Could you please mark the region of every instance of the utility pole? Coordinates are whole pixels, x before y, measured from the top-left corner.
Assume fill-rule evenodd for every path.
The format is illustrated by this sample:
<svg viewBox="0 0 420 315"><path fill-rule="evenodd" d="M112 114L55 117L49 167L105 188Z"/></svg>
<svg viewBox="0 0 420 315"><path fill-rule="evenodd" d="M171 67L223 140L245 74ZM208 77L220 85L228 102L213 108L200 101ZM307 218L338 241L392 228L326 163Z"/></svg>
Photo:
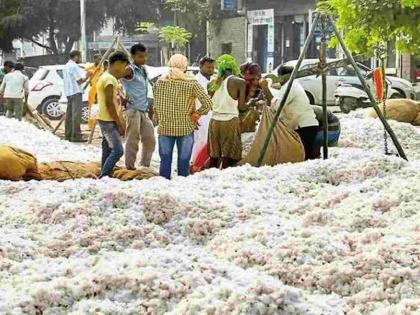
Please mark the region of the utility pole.
<svg viewBox="0 0 420 315"><path fill-rule="evenodd" d="M86 0L80 0L80 5L81 25L81 43L80 48L81 46L82 59L85 63L87 60L87 47L86 28Z"/></svg>

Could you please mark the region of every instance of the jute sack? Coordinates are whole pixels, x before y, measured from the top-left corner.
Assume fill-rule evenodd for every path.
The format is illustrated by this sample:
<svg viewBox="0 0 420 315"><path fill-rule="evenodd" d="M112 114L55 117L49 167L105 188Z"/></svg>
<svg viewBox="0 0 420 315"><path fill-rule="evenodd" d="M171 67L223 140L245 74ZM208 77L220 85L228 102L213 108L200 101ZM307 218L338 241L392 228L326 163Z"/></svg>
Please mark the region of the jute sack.
<svg viewBox="0 0 420 315"><path fill-rule="evenodd" d="M416 118L412 123L412 124L416 126L420 126L420 111Z"/></svg>
<svg viewBox="0 0 420 315"><path fill-rule="evenodd" d="M247 111L243 113L241 113L239 117L240 119L241 133L255 132L256 130L259 119L259 115L258 111L253 108L252 108Z"/></svg>
<svg viewBox="0 0 420 315"><path fill-rule="evenodd" d="M298 134L289 128L283 123L283 122L278 121L275 127L266 152L262 165L268 165L273 166L278 164L291 162L294 163L304 161L305 157L304 147ZM256 167L263 146L271 124L274 118L274 114L269 108L265 107L263 111L262 118L250 151L246 157L239 162L239 165L249 164Z"/></svg>
<svg viewBox="0 0 420 315"><path fill-rule="evenodd" d="M123 181L139 180L148 179L157 176L157 174L151 170L147 168L144 168L135 170L131 170L119 168L116 168L113 173L113 177Z"/></svg>
<svg viewBox="0 0 420 315"><path fill-rule="evenodd" d="M62 161L56 161L58 162L43 163L38 165L39 172L41 175L42 180L53 180L61 182L63 181L76 179L87 178L95 179L99 177L100 173L100 165L95 163L81 163Z"/></svg>
<svg viewBox="0 0 420 315"><path fill-rule="evenodd" d="M420 113L420 103L407 99L391 99L386 101L386 118L388 119L395 120L400 122L413 123L417 122L417 118ZM368 114L370 117L377 118L378 116L374 109L371 109ZM379 107L382 112L384 112L384 105L380 103Z"/></svg>
<svg viewBox="0 0 420 315"><path fill-rule="evenodd" d="M28 177L36 179L38 177L37 162L36 158L31 154L25 151L21 150L17 148L6 146L0 146L0 179L10 180L17 181L25 179Z"/></svg>
<svg viewBox="0 0 420 315"><path fill-rule="evenodd" d="M44 163L38 165L39 172L43 180L53 180L61 182L64 181L85 178L92 179L96 179L100 177L101 168L98 163L82 163L62 161L56 161L58 162ZM112 177L125 181L147 179L158 175L148 169L131 170L123 169L117 167L115 168Z"/></svg>

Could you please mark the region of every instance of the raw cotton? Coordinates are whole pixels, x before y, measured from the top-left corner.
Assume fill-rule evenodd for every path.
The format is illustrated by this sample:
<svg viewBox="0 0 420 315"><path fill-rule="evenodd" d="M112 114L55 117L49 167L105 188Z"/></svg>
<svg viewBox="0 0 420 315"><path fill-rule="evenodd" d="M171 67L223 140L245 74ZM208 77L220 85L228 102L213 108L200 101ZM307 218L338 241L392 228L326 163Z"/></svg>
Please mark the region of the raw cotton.
<svg viewBox="0 0 420 315"><path fill-rule="evenodd" d="M68 181L61 183L45 181L17 182L0 181L0 314L155 314L317 314L416 314L420 311L419 299L420 171L419 134L412 125L395 122L390 123L401 140L410 162L383 154L382 129L376 120L362 118L363 112L342 117L342 147L332 148L330 159L260 168L254 168L247 165L222 171L212 169L187 178L178 177L171 181L155 177L145 181L125 182L114 179ZM14 143L12 135L13 129L1 129L11 145L32 145L15 121L20 135ZM48 161L48 152L39 148L48 148L49 135L41 134L38 143L39 150ZM57 142L63 155L71 155Z"/></svg>

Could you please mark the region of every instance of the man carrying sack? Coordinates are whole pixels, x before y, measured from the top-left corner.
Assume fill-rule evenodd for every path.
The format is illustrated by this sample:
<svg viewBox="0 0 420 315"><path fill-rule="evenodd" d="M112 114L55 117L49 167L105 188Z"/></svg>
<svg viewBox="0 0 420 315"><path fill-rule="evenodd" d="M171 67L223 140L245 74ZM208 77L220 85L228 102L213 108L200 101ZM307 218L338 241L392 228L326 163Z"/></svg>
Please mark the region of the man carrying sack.
<svg viewBox="0 0 420 315"><path fill-rule="evenodd" d="M314 110L311 106L309 99L300 83L296 81L294 81L285 105L280 116L280 120L286 124L286 126L298 133L305 148L305 160L319 158L320 154L314 150L316 136L319 129L319 123L316 117ZM278 109L285 93L287 88L287 84L282 85L280 90L271 89L267 80L261 80L261 86L268 101L270 101L274 112ZM278 70L278 76L282 76L293 72L293 67L287 66L281 66Z"/></svg>

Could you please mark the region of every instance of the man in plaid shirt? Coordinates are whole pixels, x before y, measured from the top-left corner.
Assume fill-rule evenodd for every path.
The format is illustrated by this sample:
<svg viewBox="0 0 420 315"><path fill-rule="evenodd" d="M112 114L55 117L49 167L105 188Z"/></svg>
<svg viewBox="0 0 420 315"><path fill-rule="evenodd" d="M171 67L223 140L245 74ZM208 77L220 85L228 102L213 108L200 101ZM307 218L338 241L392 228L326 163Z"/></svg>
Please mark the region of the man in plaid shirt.
<svg viewBox="0 0 420 315"><path fill-rule="evenodd" d="M187 69L188 61L185 56L177 54L172 57L169 62L169 74L158 80L154 88L154 104L155 120L158 125L159 143L159 152L161 160L160 169L160 176L171 179L171 167L172 163L173 149L176 142L178 153L178 176L189 176L189 167L194 141L194 131L198 126L198 121L201 115L207 114L211 110L212 102L207 93L194 78L190 77L185 73ZM197 97L203 106L196 111L195 107Z"/></svg>

